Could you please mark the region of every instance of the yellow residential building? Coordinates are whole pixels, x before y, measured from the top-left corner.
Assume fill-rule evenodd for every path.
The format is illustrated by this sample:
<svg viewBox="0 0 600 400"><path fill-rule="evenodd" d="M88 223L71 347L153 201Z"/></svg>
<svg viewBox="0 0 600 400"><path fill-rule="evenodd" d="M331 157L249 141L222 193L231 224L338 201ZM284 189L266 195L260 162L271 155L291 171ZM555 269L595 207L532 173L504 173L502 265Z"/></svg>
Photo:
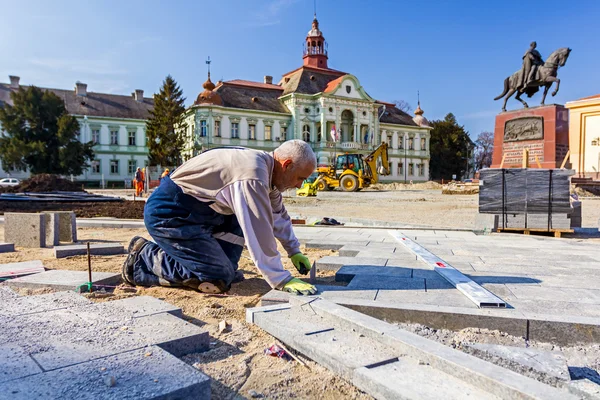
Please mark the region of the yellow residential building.
<svg viewBox="0 0 600 400"><path fill-rule="evenodd" d="M572 168L576 170L576 176L592 178L596 180L600 179L600 94L588 97L565 103L569 111L569 136L570 158Z"/></svg>

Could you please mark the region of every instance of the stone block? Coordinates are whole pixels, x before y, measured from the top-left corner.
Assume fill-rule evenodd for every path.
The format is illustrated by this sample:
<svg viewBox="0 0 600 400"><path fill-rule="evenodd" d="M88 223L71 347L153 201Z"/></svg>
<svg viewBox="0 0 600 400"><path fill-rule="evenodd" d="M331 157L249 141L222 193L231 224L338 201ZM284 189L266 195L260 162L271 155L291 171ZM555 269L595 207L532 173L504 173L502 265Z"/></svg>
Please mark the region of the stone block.
<svg viewBox="0 0 600 400"><path fill-rule="evenodd" d="M349 282L357 275L380 276L410 278L412 277L412 269L408 268L395 267L367 266L343 266L336 272L335 279L338 282Z"/></svg>
<svg viewBox="0 0 600 400"><path fill-rule="evenodd" d="M49 270L47 271L6 281L5 284L15 287L32 288L40 288L49 287L56 290L87 291L88 271ZM93 286L101 286L103 285L112 286L120 284L121 280L120 274L101 272L92 272Z"/></svg>
<svg viewBox="0 0 600 400"><path fill-rule="evenodd" d="M317 285L317 295L322 298L327 299L334 302L342 301L346 299L354 299L375 300L378 292L377 290L365 290L361 289L355 290L347 287L339 286Z"/></svg>
<svg viewBox="0 0 600 400"><path fill-rule="evenodd" d="M331 270L336 271L343 266L385 266L387 259L385 258L369 258L347 257L326 256L316 261L316 267L320 270Z"/></svg>
<svg viewBox="0 0 600 400"><path fill-rule="evenodd" d="M69 308L80 307L87 308L92 305L91 301L77 294L73 291L66 291L64 292L57 292L39 295L29 296L19 296L9 299L5 299L3 306L0 309L0 315L4 316L17 317L23 315L39 313L45 313L51 311Z"/></svg>
<svg viewBox="0 0 600 400"><path fill-rule="evenodd" d="M46 245L50 245L53 242L56 247L60 242L67 243L77 242L76 216L74 212L70 211L58 211L54 212L45 212L46 216Z"/></svg>
<svg viewBox="0 0 600 400"><path fill-rule="evenodd" d="M259 306L264 307L262 306L277 305L284 303L288 303L289 301L290 294L286 292L279 290L273 289L262 297L260 301Z"/></svg>
<svg viewBox="0 0 600 400"><path fill-rule="evenodd" d="M15 251L13 243L0 243L0 253L13 252Z"/></svg>
<svg viewBox="0 0 600 400"><path fill-rule="evenodd" d="M532 348L523 348L519 347L490 344L466 344L468 352L482 359L489 361L540 381L555 386L559 383L570 380L570 376L567 362L564 356L561 352L551 351L545 351Z"/></svg>
<svg viewBox="0 0 600 400"><path fill-rule="evenodd" d="M45 271L45 269L41 260L36 260L32 261L20 262L4 264L0 264L0 276L5 278L10 277L29 275Z"/></svg>
<svg viewBox="0 0 600 400"><path fill-rule="evenodd" d="M167 302L163 301L151 296L133 296L131 297L97 304L98 309L103 309L109 312L128 314L132 315L135 318L145 317L157 314L167 313L183 319L183 314L181 308L174 306Z"/></svg>
<svg viewBox="0 0 600 400"><path fill-rule="evenodd" d="M474 228L474 232L483 232L488 233L497 231L498 227L499 217L498 215L490 214L486 214L478 213L476 217Z"/></svg>
<svg viewBox="0 0 600 400"><path fill-rule="evenodd" d="M37 213L4 213L4 237L6 242L12 243L16 246L31 248L40 248L46 246L46 232L45 215Z"/></svg>
<svg viewBox="0 0 600 400"><path fill-rule="evenodd" d="M412 291L402 290L378 290L376 300L376 302L394 304L421 304L435 306L442 304L446 307L451 307L470 308L477 309L476 305L461 293L455 290Z"/></svg>
<svg viewBox="0 0 600 400"><path fill-rule="evenodd" d="M90 255L114 255L123 254L125 250L123 245L115 243L103 243L99 244L90 244ZM54 253L56 258L61 258L80 255L87 255L87 245L68 245L66 246L59 246L54 248Z"/></svg>
<svg viewBox="0 0 600 400"><path fill-rule="evenodd" d="M0 362L0 384L8 381L25 377L43 372L43 371L34 361L24 349L16 344L8 343L6 344L0 345L0 358L3 362ZM0 391L0 398L3 394L8 393Z"/></svg>
<svg viewBox="0 0 600 400"><path fill-rule="evenodd" d="M379 289L398 290L421 291L425 291L425 280L418 278L406 278L389 276L371 275L356 275L347 286L348 289L361 290L375 290Z"/></svg>
<svg viewBox="0 0 600 400"><path fill-rule="evenodd" d="M178 398L210 399L210 378L167 352L155 346L134 350L100 359L58 369L0 384L0 393L9 394L11 399L18 400L72 398L99 399L103 398L122 399L129 398L133 399ZM114 377L114 386L106 383L110 381L110 377Z"/></svg>

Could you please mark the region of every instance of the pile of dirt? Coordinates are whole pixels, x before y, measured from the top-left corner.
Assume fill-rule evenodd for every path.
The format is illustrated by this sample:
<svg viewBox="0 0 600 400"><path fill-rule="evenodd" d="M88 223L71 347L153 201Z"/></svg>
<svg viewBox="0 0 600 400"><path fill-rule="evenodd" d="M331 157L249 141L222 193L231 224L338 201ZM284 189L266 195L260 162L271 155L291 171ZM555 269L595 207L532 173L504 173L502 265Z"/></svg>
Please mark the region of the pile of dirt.
<svg viewBox="0 0 600 400"><path fill-rule="evenodd" d="M427 182L409 183L396 183L398 182L390 183L379 183L369 186L369 190L379 190L383 191L396 190L416 190L437 189L441 188L442 185L436 182L432 181Z"/></svg>
<svg viewBox="0 0 600 400"><path fill-rule="evenodd" d="M577 194L577 196L582 197L596 197L600 196L600 186L592 185L578 185L574 188L573 192Z"/></svg>
<svg viewBox="0 0 600 400"><path fill-rule="evenodd" d="M9 193L23 193L28 192L37 193L58 191L73 192L85 192L80 184L72 182L66 179L64 179L56 175L46 174L37 174L23 181L17 186L2 188L0 188L0 192Z"/></svg>
<svg viewBox="0 0 600 400"><path fill-rule="evenodd" d="M479 194L479 187L477 184L467 183L451 182L442 186L442 194L457 195L464 195Z"/></svg>
<svg viewBox="0 0 600 400"><path fill-rule="evenodd" d="M144 201L128 201L124 200L117 202L56 202L0 201L0 215L9 212L31 212L54 211L74 211L77 218L84 218L107 217L129 219L143 219Z"/></svg>

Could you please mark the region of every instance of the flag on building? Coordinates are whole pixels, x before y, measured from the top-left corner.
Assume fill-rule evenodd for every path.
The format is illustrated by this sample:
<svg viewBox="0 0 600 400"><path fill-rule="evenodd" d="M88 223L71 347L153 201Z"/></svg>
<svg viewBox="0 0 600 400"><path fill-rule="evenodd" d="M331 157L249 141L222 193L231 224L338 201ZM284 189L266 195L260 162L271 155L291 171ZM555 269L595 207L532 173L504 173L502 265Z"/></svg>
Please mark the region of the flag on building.
<svg viewBox="0 0 600 400"><path fill-rule="evenodd" d="M335 124L333 124L332 128L330 132L330 133L332 140L332 141L336 142L337 141L337 137Z"/></svg>

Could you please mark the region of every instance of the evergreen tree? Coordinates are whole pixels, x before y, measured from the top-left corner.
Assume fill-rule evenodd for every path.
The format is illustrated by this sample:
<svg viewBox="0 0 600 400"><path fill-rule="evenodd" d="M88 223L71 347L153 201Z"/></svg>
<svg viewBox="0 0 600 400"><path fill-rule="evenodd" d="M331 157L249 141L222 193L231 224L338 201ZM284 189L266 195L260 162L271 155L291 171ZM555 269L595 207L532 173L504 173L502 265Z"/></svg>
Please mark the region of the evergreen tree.
<svg viewBox="0 0 600 400"><path fill-rule="evenodd" d="M466 177L470 168L469 162L473 147L473 143L465 130L463 126L459 125L454 115L450 113L442 120L438 120L431 122L432 128L430 142L430 171L432 179L442 179L447 180L452 179L452 175L462 178Z"/></svg>
<svg viewBox="0 0 600 400"><path fill-rule="evenodd" d="M181 153L185 144L185 134L187 127L184 120L185 99L182 95L182 91L172 77L169 74L164 81L158 94L154 94L154 108L150 113L151 115L147 123L147 133L150 165L174 166L180 165L182 161Z"/></svg>
<svg viewBox="0 0 600 400"><path fill-rule="evenodd" d="M29 170L33 174L46 173L64 175L79 175L89 166L88 161L94 158L93 143L81 143L77 137L79 133L79 125L76 119L67 112L63 100L50 91L44 91L34 86L20 87L18 91L10 93L13 105L5 104L0 107L0 123L5 133L0 138L0 158L2 162L3 169Z"/></svg>

